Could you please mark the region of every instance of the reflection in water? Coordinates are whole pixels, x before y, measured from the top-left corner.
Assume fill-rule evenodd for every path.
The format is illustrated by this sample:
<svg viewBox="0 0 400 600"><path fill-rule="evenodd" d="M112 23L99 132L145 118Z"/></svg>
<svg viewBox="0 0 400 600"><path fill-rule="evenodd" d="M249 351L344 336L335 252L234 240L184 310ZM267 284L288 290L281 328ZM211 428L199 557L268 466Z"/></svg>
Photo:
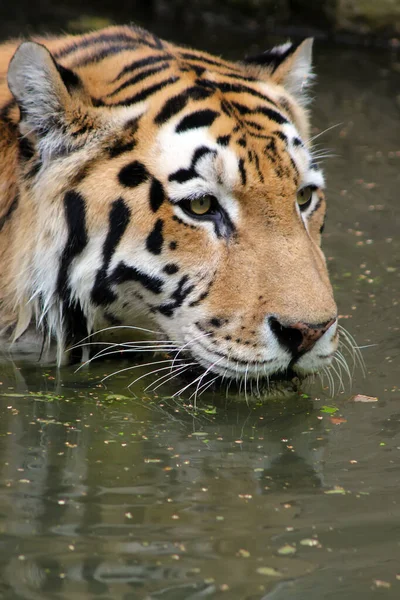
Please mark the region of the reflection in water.
<svg viewBox="0 0 400 600"><path fill-rule="evenodd" d="M90 394L69 389L66 399L34 397L20 387L4 397L0 431L3 488L1 499L3 542L2 556L8 585L20 598L59 597L103 595L115 598L202 598L217 592L214 563L220 555L236 553L235 543L230 532L239 537L249 528L262 528L261 540L276 535L288 518L296 518L300 511L296 503L280 511L295 487L297 495L315 493L323 484L321 465L323 448L314 427L306 428L311 406L304 400L299 413L285 418L286 439L279 424L284 405L262 415L239 406L217 416L193 417L170 408L162 401L156 410L127 401L106 403L107 394L100 390L90 400ZM242 524L242 507L257 502L257 510ZM215 525L219 524L220 536L210 535ZM203 577L204 562L212 576Z"/></svg>
<svg viewBox="0 0 400 600"><path fill-rule="evenodd" d="M0 429L1 480L0 523L2 534L0 558L4 571L3 594L5 599L68 598L178 599L218 598L228 592L233 600L286 598L296 580L296 599L310 597L309 580L322 590L327 583L317 565L324 564L338 569L343 562L343 547L359 546L347 569L356 569L359 578L369 576L369 569L394 569L390 561L382 559L362 572L381 544L396 557L398 512L393 502L398 494L398 478L389 449L400 445L398 418L387 428L378 423L386 452L373 453L373 469L369 461L376 406L363 406L335 401L338 411L332 416L325 408L336 408L325 396L312 401L298 395L251 408L242 403L226 405L210 395L204 405L208 411L193 416L183 406L167 398L139 399L126 396L127 377L106 390L97 383L107 364L89 373L75 374L66 368L61 381L55 379L56 370L27 367L2 382ZM280 554L281 549L289 548L290 555ZM334 525L340 521L340 534Z"/></svg>

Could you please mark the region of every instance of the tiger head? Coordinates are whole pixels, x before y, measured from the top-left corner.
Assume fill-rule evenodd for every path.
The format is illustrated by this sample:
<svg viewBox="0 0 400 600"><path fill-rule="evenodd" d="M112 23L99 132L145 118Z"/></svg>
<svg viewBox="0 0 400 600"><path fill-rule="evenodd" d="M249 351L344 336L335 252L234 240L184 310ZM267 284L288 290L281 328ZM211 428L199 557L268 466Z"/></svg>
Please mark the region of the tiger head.
<svg viewBox="0 0 400 600"><path fill-rule="evenodd" d="M51 50L31 41L20 46L10 64L7 82L20 109L19 198L20 231L15 236L14 269L20 271L17 294L58 341L60 350L88 334L110 327L115 336L133 332L129 327L146 327L184 350L203 369L228 378L254 378L292 371L302 376L328 366L338 345L337 311L320 242L325 213L324 177L312 154L306 101L311 72L311 41L279 46L257 57L234 63L157 40L147 44L150 34L130 27L110 29L67 41ZM136 45L116 52L108 39L118 31L136 39Z"/></svg>

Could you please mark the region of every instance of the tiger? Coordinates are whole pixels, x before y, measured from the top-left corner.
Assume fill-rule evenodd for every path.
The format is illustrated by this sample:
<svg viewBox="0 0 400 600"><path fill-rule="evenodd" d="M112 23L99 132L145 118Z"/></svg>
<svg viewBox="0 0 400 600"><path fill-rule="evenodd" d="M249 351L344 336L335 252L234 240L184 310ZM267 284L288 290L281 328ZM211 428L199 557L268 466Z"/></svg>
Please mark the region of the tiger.
<svg viewBox="0 0 400 600"><path fill-rule="evenodd" d="M311 38L298 43L286 42L260 54L232 61L163 40L136 25L113 26L85 34L4 42L0 47L0 329L15 342L32 330L56 345L58 365L71 361L70 348L98 333L100 338L118 343L145 330L149 339L170 344L202 372L237 381L291 376L304 377L330 366L338 346L338 315L321 242L326 210L324 175L318 160L313 158L309 108L309 87L313 79Z"/></svg>

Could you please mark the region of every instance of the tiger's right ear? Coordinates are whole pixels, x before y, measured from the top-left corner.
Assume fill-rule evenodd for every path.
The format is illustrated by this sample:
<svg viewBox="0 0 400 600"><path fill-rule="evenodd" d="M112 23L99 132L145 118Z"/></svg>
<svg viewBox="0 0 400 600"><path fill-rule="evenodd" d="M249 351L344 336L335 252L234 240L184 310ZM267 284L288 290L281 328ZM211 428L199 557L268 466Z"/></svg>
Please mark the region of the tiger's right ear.
<svg viewBox="0 0 400 600"><path fill-rule="evenodd" d="M301 104L307 104L309 100L307 91L314 77L312 69L312 50L313 40L309 38L298 44L293 44L289 42L275 47L259 55L245 58L244 65L255 70L255 75L262 79L264 70L268 79L283 86L289 92L294 95Z"/></svg>
<svg viewBox="0 0 400 600"><path fill-rule="evenodd" d="M24 42L17 49L10 63L8 71L8 85L20 109L21 115L21 130L28 135L34 133L39 139L51 133L60 135L65 127L66 113L71 102L71 93L74 88L80 87L81 83L77 75L71 71L57 64L49 51L43 45L33 42Z"/></svg>

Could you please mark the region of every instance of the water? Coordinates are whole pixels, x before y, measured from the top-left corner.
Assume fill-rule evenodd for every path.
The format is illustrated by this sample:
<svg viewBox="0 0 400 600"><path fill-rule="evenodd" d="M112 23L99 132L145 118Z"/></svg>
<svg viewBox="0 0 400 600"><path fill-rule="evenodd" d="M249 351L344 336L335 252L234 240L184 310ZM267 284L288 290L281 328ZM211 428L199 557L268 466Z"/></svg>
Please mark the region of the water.
<svg viewBox="0 0 400 600"><path fill-rule="evenodd" d="M399 345L399 188L400 184L399 69L389 51L320 46L317 50L318 85L313 109L315 133L336 124L318 140L336 156L326 160L329 209L324 245L343 322L363 348L367 377L357 369L352 386L341 391L336 380L334 396L318 384L280 400L248 406L229 393L203 395L197 412L170 397L177 387L160 388L161 397L142 392L149 382L142 380L129 391L127 385L146 370L142 368L109 379L106 386L99 383L103 376L128 365L124 362L94 364L90 370L75 373L73 368L58 370L22 359L3 364L0 371L0 597L6 600L28 599L177 600L221 599L242 600L398 599L400 592L400 384L398 372ZM235 58L242 54L238 45L211 35L197 45ZM356 393L378 398L376 402L354 402ZM241 37L243 47L262 45L253 35L251 42ZM182 34L168 36L182 41Z"/></svg>

